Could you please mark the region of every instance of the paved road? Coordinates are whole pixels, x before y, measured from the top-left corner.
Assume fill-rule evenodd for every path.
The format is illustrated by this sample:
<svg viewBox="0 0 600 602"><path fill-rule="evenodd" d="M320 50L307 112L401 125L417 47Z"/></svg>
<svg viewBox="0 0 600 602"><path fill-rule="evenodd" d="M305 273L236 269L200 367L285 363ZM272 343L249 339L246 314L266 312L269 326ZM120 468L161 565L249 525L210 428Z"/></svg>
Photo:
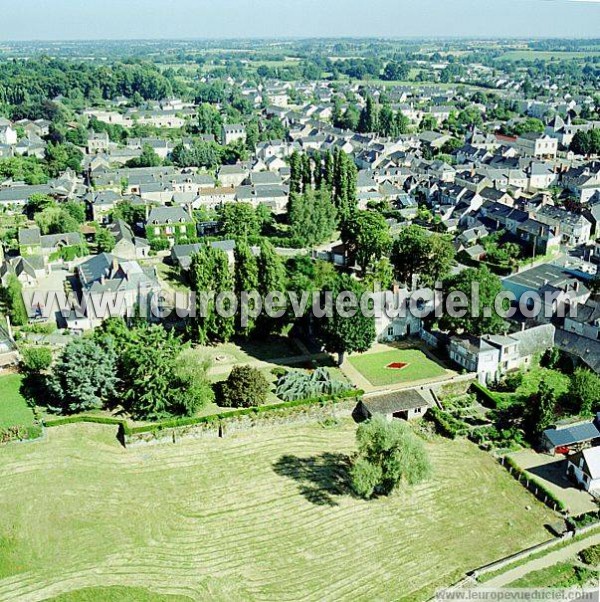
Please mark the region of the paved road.
<svg viewBox="0 0 600 602"><path fill-rule="evenodd" d="M519 566L503 573L485 582L478 585L475 589L504 587L533 571L537 571L574 557L580 551L590 546L600 544L600 533L595 533L582 540L579 540L549 553L539 558L534 559Z"/></svg>

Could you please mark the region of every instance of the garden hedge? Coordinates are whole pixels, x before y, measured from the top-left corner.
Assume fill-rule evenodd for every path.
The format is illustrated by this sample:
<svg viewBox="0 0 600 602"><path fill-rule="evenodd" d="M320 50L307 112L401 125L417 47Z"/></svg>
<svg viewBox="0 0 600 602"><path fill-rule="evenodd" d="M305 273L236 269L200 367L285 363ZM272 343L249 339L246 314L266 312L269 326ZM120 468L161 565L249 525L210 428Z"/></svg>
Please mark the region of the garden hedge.
<svg viewBox="0 0 600 602"><path fill-rule="evenodd" d="M475 381L471 386L478 399L482 405L495 409L498 407L498 400L494 393L479 383Z"/></svg>

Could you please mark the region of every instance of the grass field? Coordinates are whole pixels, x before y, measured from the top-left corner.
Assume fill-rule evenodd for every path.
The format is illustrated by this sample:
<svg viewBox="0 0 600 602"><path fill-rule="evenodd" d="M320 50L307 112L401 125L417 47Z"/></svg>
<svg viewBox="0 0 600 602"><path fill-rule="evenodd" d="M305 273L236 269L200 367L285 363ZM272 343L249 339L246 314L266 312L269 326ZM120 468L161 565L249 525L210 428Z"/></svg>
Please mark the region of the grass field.
<svg viewBox="0 0 600 602"><path fill-rule="evenodd" d="M0 448L0 533L7 542L2 556L11 560L0 567L0 601L36 602L76 591L71 597L58 598L63 602L106 601L103 590L79 590L113 586L140 588L139 597L153 592L206 600L356 600L393 599L415 602L426 599L437 586L456 581L463 572L548 538L543 525L556 519L488 455L467 441L436 438L426 444L435 470L431 481L387 498L367 502L353 498L344 484L344 460L355 448L355 426L349 419L330 429L317 424L243 433L229 438L188 440L179 443L123 449L116 441L114 429L96 425L72 425L49 430L47 440L33 444Z"/></svg>
<svg viewBox="0 0 600 602"><path fill-rule="evenodd" d="M22 376L18 374L12 374L0 377L0 428L15 426L31 426L34 421L34 415L26 401L19 392L22 380Z"/></svg>
<svg viewBox="0 0 600 602"><path fill-rule="evenodd" d="M396 349L393 350L366 354L350 357L349 360L353 367L361 373L372 385L377 386L387 385L443 376L446 372L443 368L429 358L421 351L413 349ZM408 365L401 369L395 369L387 368L387 365L394 362L402 362Z"/></svg>
<svg viewBox="0 0 600 602"><path fill-rule="evenodd" d="M111 587L86 588L63 594L53 598L48 602L146 602L193 602L190 597L184 596L154 593L142 588L135 588L115 586Z"/></svg>

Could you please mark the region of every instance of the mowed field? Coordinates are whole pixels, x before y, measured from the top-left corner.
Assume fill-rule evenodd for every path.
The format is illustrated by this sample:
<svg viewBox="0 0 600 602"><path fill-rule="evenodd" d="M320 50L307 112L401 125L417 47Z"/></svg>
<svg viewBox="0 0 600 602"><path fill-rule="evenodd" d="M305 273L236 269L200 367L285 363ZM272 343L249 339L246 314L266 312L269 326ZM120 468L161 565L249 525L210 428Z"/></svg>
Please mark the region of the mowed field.
<svg viewBox="0 0 600 602"><path fill-rule="evenodd" d="M48 429L45 441L0 447L0 601L35 601L57 598L65 602L123 599L156 601L161 600L402 600L414 602L427 599L437 587L457 580L463 572L548 538L543 525L556 519L513 479L490 456L468 442L435 438L427 443L435 474L429 482L384 499L365 501L353 498L344 484L345 457L355 449L355 424L347 419L329 429L318 424L248 432L224 439L201 439L123 449L115 439L114 428L97 425L73 425Z"/></svg>

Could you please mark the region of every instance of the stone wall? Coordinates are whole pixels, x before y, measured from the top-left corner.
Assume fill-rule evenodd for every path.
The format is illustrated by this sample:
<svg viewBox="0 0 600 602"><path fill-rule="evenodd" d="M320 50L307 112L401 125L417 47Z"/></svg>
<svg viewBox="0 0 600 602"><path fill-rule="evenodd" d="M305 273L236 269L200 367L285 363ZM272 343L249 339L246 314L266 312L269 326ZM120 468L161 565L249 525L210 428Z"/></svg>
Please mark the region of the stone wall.
<svg viewBox="0 0 600 602"><path fill-rule="evenodd" d="M305 424L317 422L327 419L335 419L349 417L357 403L356 397L343 400L309 404L287 408L276 408L271 411L265 410L255 413L228 417L196 424L175 427L162 429L158 428L150 432L134 433L128 433L123 436L125 446L145 444L165 443L169 442L174 443L183 438L211 438L226 437L236 433L252 429L269 428L298 424Z"/></svg>

